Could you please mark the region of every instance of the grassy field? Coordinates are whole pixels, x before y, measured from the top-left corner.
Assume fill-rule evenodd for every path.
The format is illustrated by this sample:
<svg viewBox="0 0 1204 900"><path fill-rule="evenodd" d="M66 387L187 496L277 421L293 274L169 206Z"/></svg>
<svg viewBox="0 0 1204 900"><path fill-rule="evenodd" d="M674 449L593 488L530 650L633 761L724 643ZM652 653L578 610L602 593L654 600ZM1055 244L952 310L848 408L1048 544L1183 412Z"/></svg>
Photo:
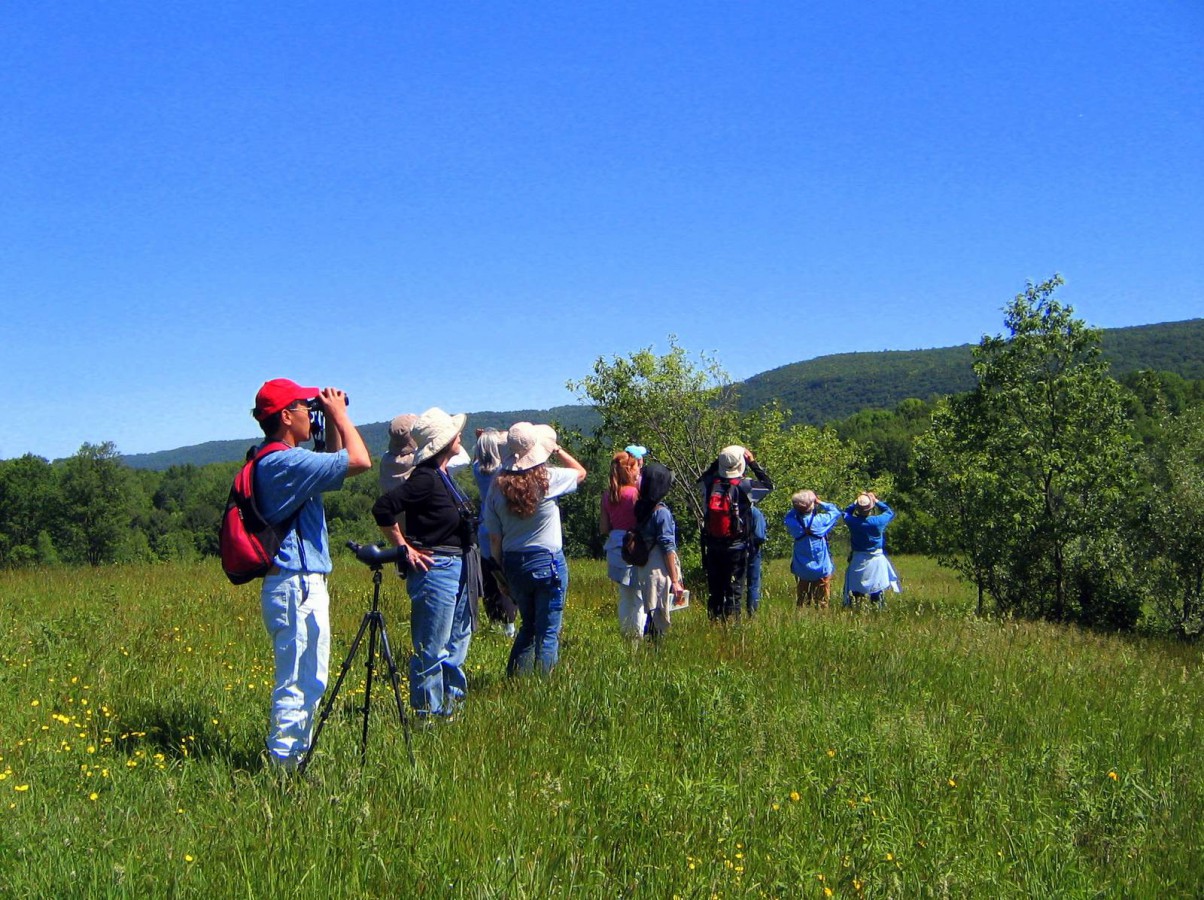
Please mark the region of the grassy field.
<svg viewBox="0 0 1204 900"><path fill-rule="evenodd" d="M357 704L362 702L362 652L307 776L288 780L262 767L260 755L270 688L270 649L258 616L257 585L233 589L214 564L0 573L0 893L6 896L411 897L1196 897L1200 889L1204 674L1200 648L1023 623L976 620L969 593L926 559L896 559L908 590L883 612L795 611L786 565L771 564L762 615L730 629L707 626L701 589L660 647L629 644L616 634L613 591L599 562L574 562L560 666L550 679L505 680L506 639L495 633L477 634L470 655L472 694L454 723L413 736L418 765L410 766L388 692L375 693L366 764L360 765ZM350 559L339 564L332 582L335 674L371 596L370 573ZM383 603L394 648L405 660L407 604L399 581L386 577Z"/></svg>

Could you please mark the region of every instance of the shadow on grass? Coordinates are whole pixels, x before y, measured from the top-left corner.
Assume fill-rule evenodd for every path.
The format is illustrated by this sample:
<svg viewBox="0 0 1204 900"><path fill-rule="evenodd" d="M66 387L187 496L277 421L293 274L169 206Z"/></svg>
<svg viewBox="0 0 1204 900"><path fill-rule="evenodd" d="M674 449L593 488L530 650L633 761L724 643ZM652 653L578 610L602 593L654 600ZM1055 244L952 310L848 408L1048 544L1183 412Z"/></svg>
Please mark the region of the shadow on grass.
<svg viewBox="0 0 1204 900"><path fill-rule="evenodd" d="M199 759L217 759L226 762L230 767L255 772L265 766L261 744L248 744L242 735L234 736L222 732L212 723L212 711L198 707L178 706L167 707L156 705L136 710L126 718L126 727L114 741L115 751L131 756L139 749L162 753L168 760Z"/></svg>

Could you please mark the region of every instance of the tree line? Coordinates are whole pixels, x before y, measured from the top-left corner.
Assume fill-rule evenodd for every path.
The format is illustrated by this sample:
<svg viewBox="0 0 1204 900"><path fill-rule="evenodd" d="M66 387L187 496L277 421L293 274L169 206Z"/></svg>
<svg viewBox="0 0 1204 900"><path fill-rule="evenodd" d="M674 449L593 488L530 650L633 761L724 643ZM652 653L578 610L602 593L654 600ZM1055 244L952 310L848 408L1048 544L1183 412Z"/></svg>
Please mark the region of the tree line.
<svg viewBox="0 0 1204 900"><path fill-rule="evenodd" d="M1194 638L1204 624L1204 382L1167 372L1138 371L1113 379L1101 352L1101 332L1088 327L1054 297L1060 277L1029 287L1005 308L1004 334L985 337L973 350L973 389L936 400L906 399L890 410L869 409L824 426L799 424L800 416L775 400L752 409L715 358L703 353L693 359L671 336L668 353L658 355L648 348L596 362L592 372L568 386L597 412L599 423L589 436L562 426L562 439L591 471L583 489L562 501L566 548L571 556L598 555L597 510L612 450L633 442L644 444L678 476L671 497L687 572L696 565L702 507L695 481L726 443L750 446L779 487L761 503L771 527L768 555L789 556L789 539L780 525L793 491L805 487L838 504L867 489L889 499L899 515L888 536L892 551L929 553L976 586L980 613L1032 617L1118 629L1150 627ZM33 455L0 462L0 566L142 562L214 556L220 518L237 463L173 466L161 472L126 467L112 443L84 444L73 457L53 463ZM369 512L377 492L376 479L364 476L324 498L333 544L379 537ZM459 474L471 494L471 478L466 470Z"/></svg>

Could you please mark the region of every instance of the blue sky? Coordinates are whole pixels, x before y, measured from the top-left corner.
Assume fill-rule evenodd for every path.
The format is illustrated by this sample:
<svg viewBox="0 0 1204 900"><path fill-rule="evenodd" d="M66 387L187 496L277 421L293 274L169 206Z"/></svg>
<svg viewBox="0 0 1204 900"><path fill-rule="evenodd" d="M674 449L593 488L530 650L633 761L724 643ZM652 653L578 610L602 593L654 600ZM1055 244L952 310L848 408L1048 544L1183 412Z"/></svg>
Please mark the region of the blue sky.
<svg viewBox="0 0 1204 900"><path fill-rule="evenodd" d="M277 376L347 389L359 423L438 405L451 411L545 407L574 401L564 382L588 373L594 360L651 345L662 351L671 332L689 352L711 351L735 378L826 353L949 346L1002 330L1001 307L1026 284L1060 272L1068 282L1058 295L1094 326L1114 327L1204 316L1204 7L1195 0L971 3L589 2L458 3L66 3L7 4L0 18L0 341L11 395L0 455L68 456L87 440L135 453L256 434L248 412L260 382Z"/></svg>

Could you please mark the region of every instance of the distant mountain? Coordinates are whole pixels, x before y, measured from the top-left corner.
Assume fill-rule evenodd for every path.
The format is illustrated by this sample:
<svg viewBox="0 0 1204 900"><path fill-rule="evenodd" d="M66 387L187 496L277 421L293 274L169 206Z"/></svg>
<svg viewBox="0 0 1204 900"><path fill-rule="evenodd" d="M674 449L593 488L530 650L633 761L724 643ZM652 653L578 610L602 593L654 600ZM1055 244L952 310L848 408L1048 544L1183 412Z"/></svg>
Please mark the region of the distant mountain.
<svg viewBox="0 0 1204 900"><path fill-rule="evenodd" d="M163 451L148 453L123 455L122 462L133 468L163 470L175 465L190 464L200 466L211 463L243 460L248 449L261 441L263 437L249 436L243 439L215 441ZM469 435L478 427L506 428L512 423L520 421L547 422L555 423L559 429L566 432L576 431L591 433L600 419L591 407L568 405L542 410L485 411L469 413L465 430ZM375 460L387 449L389 422L379 422L357 426Z"/></svg>
<svg viewBox="0 0 1204 900"><path fill-rule="evenodd" d="M776 399L791 412L793 421L818 424L846 417L866 408L891 408L908 397L926 400L972 389L976 383L971 369L973 344L954 347L913 351L892 351L838 354L795 363L749 377L741 387L741 406L751 410ZM1169 371L1188 379L1204 378L1204 319L1102 330L1103 353L1116 377L1142 369Z"/></svg>
<svg viewBox="0 0 1204 900"><path fill-rule="evenodd" d="M776 399L792 412L793 421L817 424L844 418L866 408L891 408L906 398L928 399L971 389L975 385L971 367L973 344L922 350L836 354L787 365L751 377L740 385L742 407L750 410ZM1204 318L1179 322L1103 330L1103 351L1117 377L1142 368L1173 372L1187 379L1204 379ZM259 440L253 436L238 440L215 441L164 451L123 456L123 462L132 467L160 470L175 465L199 465L243 459L248 448ZM505 427L516 421L555 422L562 430L590 433L600 420L592 408L582 406L560 406L545 410L484 411L468 414L467 433L478 427ZM360 425L360 430L373 456L380 456L388 444L388 422Z"/></svg>

